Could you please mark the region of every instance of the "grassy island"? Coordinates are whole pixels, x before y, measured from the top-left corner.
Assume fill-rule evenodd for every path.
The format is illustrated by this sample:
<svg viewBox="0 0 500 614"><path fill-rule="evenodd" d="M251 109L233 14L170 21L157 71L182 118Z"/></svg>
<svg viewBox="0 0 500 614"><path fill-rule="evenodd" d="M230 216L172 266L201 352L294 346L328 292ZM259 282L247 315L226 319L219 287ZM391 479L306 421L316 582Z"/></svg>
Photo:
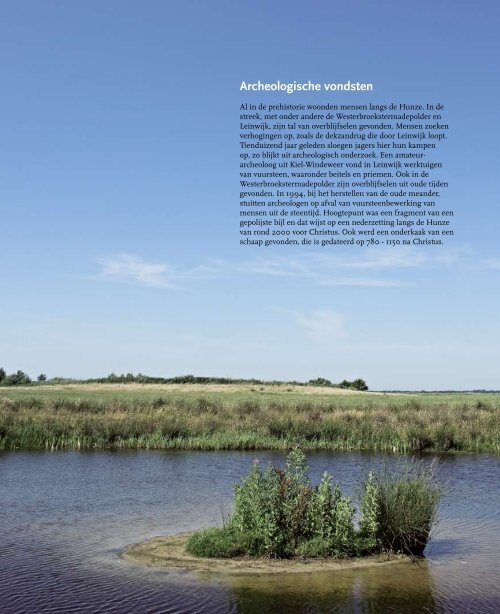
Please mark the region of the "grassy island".
<svg viewBox="0 0 500 614"><path fill-rule="evenodd" d="M370 472L362 484L359 509L355 509L350 499L343 496L338 485L332 486L332 477L325 471L319 484L314 487L310 484L305 456L301 450L295 449L289 453L285 470L269 465L262 469L256 460L247 477L235 487L233 512L223 527L214 527L194 533L186 543L187 553L201 557L230 558L245 556L280 558L301 558L330 557L337 558L360 557L382 552L421 556L428 541L434 522L440 490L433 477L433 465L425 466L418 462L404 465L396 472L382 471L377 474ZM353 521L357 510L359 517L358 527Z"/></svg>

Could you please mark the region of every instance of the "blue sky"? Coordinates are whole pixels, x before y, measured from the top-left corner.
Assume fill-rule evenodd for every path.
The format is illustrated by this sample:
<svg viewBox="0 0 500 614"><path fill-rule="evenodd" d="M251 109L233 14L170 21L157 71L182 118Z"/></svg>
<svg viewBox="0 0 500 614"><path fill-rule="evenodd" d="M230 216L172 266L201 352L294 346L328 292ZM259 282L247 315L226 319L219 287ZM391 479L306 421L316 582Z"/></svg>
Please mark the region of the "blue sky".
<svg viewBox="0 0 500 614"><path fill-rule="evenodd" d="M309 1L168 1L88 0L81 2L7 0L2 3L0 29L2 96L0 100L0 254L3 272L0 288L0 366L29 373L83 377L129 371L168 376L184 374L291 379L364 377L372 389L443 389L500 388L498 365L500 361L500 269L498 188L499 6L495 1ZM362 81L376 84L373 93L344 93L350 102L444 103L451 131L441 154L450 186L441 204L456 211L455 237L444 249L256 249L239 246L238 119L241 101L332 102L332 94L241 94L240 82L262 80Z"/></svg>

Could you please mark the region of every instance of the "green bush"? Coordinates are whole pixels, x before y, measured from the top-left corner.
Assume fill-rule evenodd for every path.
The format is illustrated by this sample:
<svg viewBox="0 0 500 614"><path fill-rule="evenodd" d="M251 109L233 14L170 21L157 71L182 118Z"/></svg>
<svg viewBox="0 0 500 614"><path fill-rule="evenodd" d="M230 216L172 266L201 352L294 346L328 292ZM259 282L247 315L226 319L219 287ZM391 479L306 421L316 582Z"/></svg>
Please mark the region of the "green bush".
<svg viewBox="0 0 500 614"><path fill-rule="evenodd" d="M186 545L186 550L191 554L202 557L219 558L231 558L253 552L254 548L254 536L250 533L237 532L227 526L220 528L216 527L203 530L192 535L189 539Z"/></svg>
<svg viewBox="0 0 500 614"><path fill-rule="evenodd" d="M358 378L352 381L344 380L338 384L338 388L344 388L357 390L362 391L366 391L369 389L364 379Z"/></svg>
<svg viewBox="0 0 500 614"><path fill-rule="evenodd" d="M296 551L296 556L304 558L308 558L325 557L329 555L329 551L328 546L322 537L318 536L303 541L297 546Z"/></svg>
<svg viewBox="0 0 500 614"><path fill-rule="evenodd" d="M307 384L313 386L328 387L332 387L333 383L329 380L325 378L319 377L315 379L313 379L308 381Z"/></svg>
<svg viewBox="0 0 500 614"><path fill-rule="evenodd" d="M16 371L18 372L7 375L4 374L1 381L2 385L8 386L23 385L31 383L31 378L21 370Z"/></svg>
<svg viewBox="0 0 500 614"><path fill-rule="evenodd" d="M198 556L213 557L230 557L244 555L283 558L295 556L309 557L330 556L342 557L368 554L378 550L401 552L413 555L421 555L430 535L440 494L433 477L433 467L426 468L419 464L405 465L396 472L383 471L380 475L370 472L362 487L359 527L354 524L355 509L348 497L343 497L338 484L332 487L332 478L326 471L316 488L310 485L306 460L302 451L296 449L289 453L285 470L269 465L262 471L259 461L255 461L247 477L234 488L234 509L225 526L196 532L190 539L186 547L189 552Z"/></svg>
<svg viewBox="0 0 500 614"><path fill-rule="evenodd" d="M367 549L375 548L379 543L379 534L381 509L379 497L380 493L374 472L371 470L363 485L363 491L361 501L361 517L359 527L359 538L363 540L364 546Z"/></svg>
<svg viewBox="0 0 500 614"><path fill-rule="evenodd" d="M433 464L427 466L417 461L410 463L405 463L395 472L384 468L377 476L369 477L366 483L365 496L367 510L362 525L365 535L372 538L376 535L376 543L383 549L417 556L421 556L428 541L435 521L437 505L443 491L436 483Z"/></svg>

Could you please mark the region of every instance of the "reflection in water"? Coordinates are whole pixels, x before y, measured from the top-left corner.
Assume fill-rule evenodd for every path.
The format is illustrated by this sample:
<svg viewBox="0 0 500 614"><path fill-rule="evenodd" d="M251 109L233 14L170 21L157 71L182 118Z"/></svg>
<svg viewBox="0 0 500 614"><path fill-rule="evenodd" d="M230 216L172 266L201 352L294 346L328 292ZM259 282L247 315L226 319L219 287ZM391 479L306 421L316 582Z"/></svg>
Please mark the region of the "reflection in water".
<svg viewBox="0 0 500 614"><path fill-rule="evenodd" d="M266 577L233 577L230 582L231 590L230 601L233 611L242 614L265 612L269 614L288 612L348 613L355 612L393 612L397 613L416 612L439 612L433 594L432 577L427 563L423 561L416 564L406 563L377 568L335 572L323 572L316 574L298 574L294 576L278 577L270 575Z"/></svg>
<svg viewBox="0 0 500 614"><path fill-rule="evenodd" d="M218 613L329 612L382 613L393 612L478 613L500 612L500 591L497 568L500 545L500 494L497 487L500 470L500 458L492 456L453 456L442 459L440 472L450 491L441 504L439 528L426 551L427 559L417 565L401 564L384 567L313 574L226 577L150 569L121 560L117 554L127 544L141 541L156 535L173 534L219 523L232 497L232 484L247 472L256 453L73 452L37 453L0 453L0 502L3 520L0 524L0 610L4 612L151 613ZM334 474L347 494L356 497L356 485L363 472L387 460L383 455L310 453L311 479L316 482L325 468ZM260 453L262 461L284 462L282 454ZM388 457L387 464L399 462L396 457Z"/></svg>

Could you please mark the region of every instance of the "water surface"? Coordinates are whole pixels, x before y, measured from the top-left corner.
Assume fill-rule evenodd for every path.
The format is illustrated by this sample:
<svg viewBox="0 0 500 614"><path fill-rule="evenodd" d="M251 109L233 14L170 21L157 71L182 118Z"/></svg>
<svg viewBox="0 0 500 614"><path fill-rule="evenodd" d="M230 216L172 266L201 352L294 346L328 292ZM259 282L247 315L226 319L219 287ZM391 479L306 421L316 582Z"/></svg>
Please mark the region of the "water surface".
<svg viewBox="0 0 500 614"><path fill-rule="evenodd" d="M440 504L438 529L426 551L426 560L418 564L283 577L273 575L229 577L150 569L120 559L119 552L127 545L157 535L172 534L221 523L232 497L232 484L247 473L254 457L281 463L284 457L278 453L215 452L17 452L0 454L0 611L9 613L54 612L228 613L337 612L383 613L390 612L500 612L500 584L497 571L500 546L500 496L497 485L500 475L500 458L486 455L449 456L441 460L439 472L449 491ZM308 456L313 481L318 481L323 470L328 469L340 483L344 491L355 496L357 483L368 469L383 462L398 463L398 457L357 453L339 454L313 453Z"/></svg>

